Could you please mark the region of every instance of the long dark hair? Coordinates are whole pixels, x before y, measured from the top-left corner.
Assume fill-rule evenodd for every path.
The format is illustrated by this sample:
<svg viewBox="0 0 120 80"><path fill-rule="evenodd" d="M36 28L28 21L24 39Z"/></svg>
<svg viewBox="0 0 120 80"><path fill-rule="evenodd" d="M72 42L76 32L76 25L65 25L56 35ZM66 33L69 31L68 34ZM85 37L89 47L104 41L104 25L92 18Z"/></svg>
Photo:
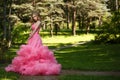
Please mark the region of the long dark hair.
<svg viewBox="0 0 120 80"><path fill-rule="evenodd" d="M33 11L31 15L31 21L30 19L31 23L34 23L35 21L33 18L33 14L34 16L35 14L40 22L40 12L38 11Z"/></svg>

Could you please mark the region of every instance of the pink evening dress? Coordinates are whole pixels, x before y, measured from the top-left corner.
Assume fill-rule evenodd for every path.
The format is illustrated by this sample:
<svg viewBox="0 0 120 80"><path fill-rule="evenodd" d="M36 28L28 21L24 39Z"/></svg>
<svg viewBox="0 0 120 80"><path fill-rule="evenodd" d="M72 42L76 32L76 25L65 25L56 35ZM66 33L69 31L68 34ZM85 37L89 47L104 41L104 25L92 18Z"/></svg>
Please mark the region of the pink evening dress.
<svg viewBox="0 0 120 80"><path fill-rule="evenodd" d="M39 34L39 28L32 37L32 38L29 39L27 43L28 44L21 45L19 51L18 49L17 54L12 61L13 62L6 67L5 66L5 70L8 72L11 71L19 73L23 75L56 75L60 74L61 68L61 64L59 64L54 56L54 53L50 50L49 50L47 46L43 46L42 41ZM32 27L32 30L34 30L36 26L35 25L34 23L31 27Z"/></svg>

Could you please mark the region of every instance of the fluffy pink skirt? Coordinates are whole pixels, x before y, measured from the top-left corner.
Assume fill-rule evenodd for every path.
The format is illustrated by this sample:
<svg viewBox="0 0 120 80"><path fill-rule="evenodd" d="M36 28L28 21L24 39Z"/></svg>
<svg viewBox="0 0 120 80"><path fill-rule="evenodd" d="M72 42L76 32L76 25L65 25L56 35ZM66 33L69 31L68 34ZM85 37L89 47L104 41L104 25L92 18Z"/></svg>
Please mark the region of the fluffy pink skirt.
<svg viewBox="0 0 120 80"><path fill-rule="evenodd" d="M20 49L17 53L17 56L13 59L11 64L6 67L5 69L7 72L11 71L19 73L23 75L56 75L60 73L61 69L61 64L58 64L56 60L52 51L47 48L49 47L45 46L41 46L43 45L41 43L39 47L35 47L31 45L29 45L29 41L27 45L21 45Z"/></svg>

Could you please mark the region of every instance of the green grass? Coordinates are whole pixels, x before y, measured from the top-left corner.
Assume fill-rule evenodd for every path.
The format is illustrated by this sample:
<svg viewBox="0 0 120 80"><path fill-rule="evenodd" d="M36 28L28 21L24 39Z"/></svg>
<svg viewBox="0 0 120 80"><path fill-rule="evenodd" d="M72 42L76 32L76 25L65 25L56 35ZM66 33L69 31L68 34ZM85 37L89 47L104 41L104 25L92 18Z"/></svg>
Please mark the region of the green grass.
<svg viewBox="0 0 120 80"><path fill-rule="evenodd" d="M50 47L48 48L55 49L53 48L58 48L64 46L65 46L76 43L86 41L94 40L94 36L96 35L90 34L87 35L85 34L81 35L71 36L61 36L47 37L43 37L42 40L45 46L46 45Z"/></svg>
<svg viewBox="0 0 120 80"><path fill-rule="evenodd" d="M60 63L62 64L63 68L64 69L68 69L83 70L93 70L102 71L100 70L105 71L120 71L120 53L119 55L120 49L120 44L116 44L106 45L105 44L97 45L89 43L87 43L85 44L69 48L64 49L57 51L55 51L56 55L57 58Z"/></svg>
<svg viewBox="0 0 120 80"><path fill-rule="evenodd" d="M0 67L0 80L18 80L18 79L20 75L13 72L6 72L4 68L4 66L7 66L7 64L3 64L5 65L1 64Z"/></svg>
<svg viewBox="0 0 120 80"><path fill-rule="evenodd" d="M63 44L68 43L74 43L82 41L89 41L94 39L94 35L92 34L87 34L89 35L84 34L83 35L69 36L60 36L48 37L42 38L44 44L45 43L65 43Z"/></svg>
<svg viewBox="0 0 120 80"><path fill-rule="evenodd" d="M108 70L106 71L117 71L119 70L120 72L120 53L119 55L120 50L119 47L120 49L120 44L108 44L110 45L104 44L99 44L88 43L81 45L65 49L59 50L60 51L55 51L55 54L58 61L62 64L63 68L64 69L68 69L85 70L95 70L100 71L100 70L104 71ZM66 46L70 44L73 44L79 42L85 41L89 41L94 39L94 35L90 34L87 35L71 36L67 37L69 36L58 36L60 37L54 36L53 38L47 37L43 38L43 43L47 45L50 49L62 47L60 46Z"/></svg>

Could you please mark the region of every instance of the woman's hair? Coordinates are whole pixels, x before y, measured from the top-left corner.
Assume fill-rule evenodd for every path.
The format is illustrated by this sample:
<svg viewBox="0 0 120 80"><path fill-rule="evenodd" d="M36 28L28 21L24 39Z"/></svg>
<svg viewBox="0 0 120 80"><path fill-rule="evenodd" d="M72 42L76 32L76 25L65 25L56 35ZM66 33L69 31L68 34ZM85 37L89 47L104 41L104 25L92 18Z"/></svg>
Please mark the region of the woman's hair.
<svg viewBox="0 0 120 80"><path fill-rule="evenodd" d="M38 11L33 11L31 15L31 21L30 19L31 23L34 23L36 21L33 19L33 15L37 16L38 20L40 20L40 12Z"/></svg>

